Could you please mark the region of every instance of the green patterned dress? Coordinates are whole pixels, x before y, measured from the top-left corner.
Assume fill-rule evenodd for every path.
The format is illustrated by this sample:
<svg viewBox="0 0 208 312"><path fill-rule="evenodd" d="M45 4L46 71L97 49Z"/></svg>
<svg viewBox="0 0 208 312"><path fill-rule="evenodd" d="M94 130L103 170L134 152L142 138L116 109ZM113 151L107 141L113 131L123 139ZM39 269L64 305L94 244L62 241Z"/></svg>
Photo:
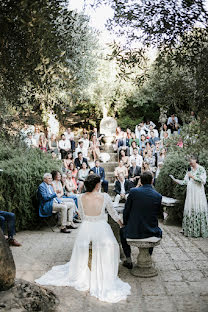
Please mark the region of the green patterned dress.
<svg viewBox="0 0 208 312"><path fill-rule="evenodd" d="M202 166L198 165L195 171L191 167L191 171L187 173L183 181L176 179L174 180L181 185L187 185L187 190L185 204L184 209L183 222L182 226L185 236L192 237L208 237L208 210L207 201L205 193L204 186L206 182L206 171ZM195 179L189 178L188 174L191 173Z"/></svg>

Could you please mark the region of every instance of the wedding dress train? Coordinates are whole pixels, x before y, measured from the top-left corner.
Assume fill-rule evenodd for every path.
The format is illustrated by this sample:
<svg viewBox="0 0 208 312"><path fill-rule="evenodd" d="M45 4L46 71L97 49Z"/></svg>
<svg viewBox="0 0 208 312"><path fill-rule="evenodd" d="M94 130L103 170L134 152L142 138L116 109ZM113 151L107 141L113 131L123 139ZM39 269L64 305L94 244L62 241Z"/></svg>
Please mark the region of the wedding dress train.
<svg viewBox="0 0 208 312"><path fill-rule="evenodd" d="M130 285L118 278L118 271L120 255L119 254L119 246L115 238L111 228L107 222L107 217L105 211L106 208L108 212L115 221L118 221L119 217L113 206L110 196L104 192L103 197L103 203L100 214L96 216L85 215L82 200L82 194L78 200L81 217L83 221L79 229L74 245L70 262L63 265L55 266L43 276L36 280L36 282L42 285L67 286L71 286L80 291L85 291L89 290L91 295L102 301L113 303L126 299L127 295L130 295ZM92 256L91 271L88 266L89 248L89 244L92 243Z"/></svg>

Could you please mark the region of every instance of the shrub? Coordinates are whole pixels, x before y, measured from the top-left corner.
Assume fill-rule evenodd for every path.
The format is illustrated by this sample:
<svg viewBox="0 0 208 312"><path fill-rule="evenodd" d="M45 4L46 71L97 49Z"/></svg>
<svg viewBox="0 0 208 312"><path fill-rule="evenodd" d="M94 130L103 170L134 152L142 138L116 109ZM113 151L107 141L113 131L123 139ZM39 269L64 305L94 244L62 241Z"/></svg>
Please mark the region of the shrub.
<svg viewBox="0 0 208 312"><path fill-rule="evenodd" d="M135 129L135 126L140 123L143 119L144 118L140 118L136 119L136 120L128 116L122 116L124 117L120 117L117 121L118 121L118 124L122 129L127 130L125 129L130 128L134 133Z"/></svg>
<svg viewBox="0 0 208 312"><path fill-rule="evenodd" d="M37 149L33 149L17 148L13 145L7 145L0 144L0 168L4 170L0 174L0 209L12 212L14 212L16 216L16 230L33 229L38 222L38 206L36 198L36 192L39 185L42 181L43 174L61 168L61 162L57 160L52 160L50 154L46 154Z"/></svg>

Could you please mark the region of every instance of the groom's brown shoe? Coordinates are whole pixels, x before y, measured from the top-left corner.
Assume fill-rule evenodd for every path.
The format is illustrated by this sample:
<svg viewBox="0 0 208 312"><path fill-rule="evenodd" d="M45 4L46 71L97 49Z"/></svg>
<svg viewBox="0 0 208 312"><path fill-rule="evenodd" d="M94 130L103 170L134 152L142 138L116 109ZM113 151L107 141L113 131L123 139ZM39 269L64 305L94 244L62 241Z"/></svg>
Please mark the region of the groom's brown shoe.
<svg viewBox="0 0 208 312"><path fill-rule="evenodd" d="M133 266L132 262L130 262L124 261L122 264L123 266L129 269L132 269L133 267Z"/></svg>

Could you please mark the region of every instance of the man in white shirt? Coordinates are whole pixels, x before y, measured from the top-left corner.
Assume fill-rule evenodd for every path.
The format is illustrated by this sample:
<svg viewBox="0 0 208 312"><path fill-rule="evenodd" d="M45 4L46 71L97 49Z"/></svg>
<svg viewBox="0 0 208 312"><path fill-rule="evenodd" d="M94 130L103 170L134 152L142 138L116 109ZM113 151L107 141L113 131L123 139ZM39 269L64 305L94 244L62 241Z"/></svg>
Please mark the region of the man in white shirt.
<svg viewBox="0 0 208 312"><path fill-rule="evenodd" d="M84 146L84 142L81 140L78 142L78 146L75 150L75 157L73 158L77 158L78 157L78 153L81 152L82 152L83 156L83 157L87 158L88 154L88 148L87 150Z"/></svg>
<svg viewBox="0 0 208 312"><path fill-rule="evenodd" d="M82 139L81 139L83 142L83 147L88 151L90 143L88 139L88 134L86 133L85 132Z"/></svg>
<svg viewBox="0 0 208 312"><path fill-rule="evenodd" d="M24 141L28 148L33 148L37 147L37 143L35 139L33 137L31 132L30 131L27 135L27 137Z"/></svg>
<svg viewBox="0 0 208 312"><path fill-rule="evenodd" d="M137 148L134 148L133 150L133 154L129 159L131 165L133 159L134 160L136 161L136 166L141 167L142 167L143 159L143 157L142 156L138 154L138 152Z"/></svg>
<svg viewBox="0 0 208 312"><path fill-rule="evenodd" d="M135 135L137 139L141 140L141 135L145 135L146 137L146 133L144 128L143 126L143 130L141 124L138 125L136 125L135 130Z"/></svg>
<svg viewBox="0 0 208 312"><path fill-rule="evenodd" d="M154 136L157 137L159 137L159 134L157 129L153 129L155 128L151 125L149 126L148 135L149 139L151 136L151 134L150 134L152 130L154 132Z"/></svg>
<svg viewBox="0 0 208 312"><path fill-rule="evenodd" d="M115 190L116 194L114 202L114 207L118 206L119 202L121 199L125 199L126 200L128 196L129 190L129 182L128 180L124 178L124 174L123 173L119 173L118 175L118 179L115 183Z"/></svg>
<svg viewBox="0 0 208 312"><path fill-rule="evenodd" d="M71 144L71 148L73 152L75 149L74 133L75 132L72 132L70 127L68 127L66 131L65 133L64 131L64 134L67 140L69 140Z"/></svg>
<svg viewBox="0 0 208 312"><path fill-rule="evenodd" d="M70 140L66 139L66 137L63 133L61 136L61 140L59 142L59 146L62 160L63 158L64 160L66 156L68 151L71 150L71 144Z"/></svg>
<svg viewBox="0 0 208 312"><path fill-rule="evenodd" d="M178 124L178 118L173 114L168 118L167 125L174 124Z"/></svg>

